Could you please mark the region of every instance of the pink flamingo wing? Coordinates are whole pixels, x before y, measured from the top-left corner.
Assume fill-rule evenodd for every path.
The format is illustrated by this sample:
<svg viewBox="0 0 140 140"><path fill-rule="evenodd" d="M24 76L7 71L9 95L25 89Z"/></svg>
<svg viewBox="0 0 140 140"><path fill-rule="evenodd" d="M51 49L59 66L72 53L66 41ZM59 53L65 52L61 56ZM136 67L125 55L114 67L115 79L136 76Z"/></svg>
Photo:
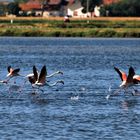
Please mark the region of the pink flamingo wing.
<svg viewBox="0 0 140 140"><path fill-rule="evenodd" d="M126 81L127 80L127 76L126 73L120 70L116 67L114 67L115 70L119 75L122 81Z"/></svg>
<svg viewBox="0 0 140 140"><path fill-rule="evenodd" d="M122 80L125 81L127 80L127 76L126 73L125 73L121 71L122 75Z"/></svg>

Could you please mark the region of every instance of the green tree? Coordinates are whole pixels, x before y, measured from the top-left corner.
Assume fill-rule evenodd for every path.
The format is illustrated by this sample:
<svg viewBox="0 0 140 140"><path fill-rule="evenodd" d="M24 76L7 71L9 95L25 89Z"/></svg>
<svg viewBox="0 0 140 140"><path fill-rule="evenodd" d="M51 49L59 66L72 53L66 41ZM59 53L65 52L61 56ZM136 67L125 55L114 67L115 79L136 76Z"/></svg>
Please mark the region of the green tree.
<svg viewBox="0 0 140 140"><path fill-rule="evenodd" d="M2 16L6 14L6 5L0 4L0 15Z"/></svg>
<svg viewBox="0 0 140 140"><path fill-rule="evenodd" d="M106 11L109 11L109 16L140 16L140 1L138 0L121 0L120 2L111 4L112 5L107 5L102 7L101 10L101 14L102 16L106 16L106 14L107 16Z"/></svg>
<svg viewBox="0 0 140 140"><path fill-rule="evenodd" d="M19 7L18 3L12 2L8 4L7 7L8 14L19 15L19 11L21 10Z"/></svg>
<svg viewBox="0 0 140 140"><path fill-rule="evenodd" d="M80 0L81 4L84 8L83 8L82 12L85 13L88 11L89 12L93 12L95 7L95 6L99 6L102 2L102 0Z"/></svg>

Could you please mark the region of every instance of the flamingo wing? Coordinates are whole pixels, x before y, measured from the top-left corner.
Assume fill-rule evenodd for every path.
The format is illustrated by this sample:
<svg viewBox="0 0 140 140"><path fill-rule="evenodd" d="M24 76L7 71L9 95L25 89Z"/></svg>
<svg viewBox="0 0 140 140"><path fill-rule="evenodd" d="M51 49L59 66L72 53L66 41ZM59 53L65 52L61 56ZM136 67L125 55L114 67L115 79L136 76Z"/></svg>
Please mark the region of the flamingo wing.
<svg viewBox="0 0 140 140"><path fill-rule="evenodd" d="M129 71L127 81L128 82L133 82L133 77L135 74L135 72L132 66L131 68L130 66Z"/></svg>
<svg viewBox="0 0 140 140"><path fill-rule="evenodd" d="M38 74L37 70L35 66L33 66L33 72L35 81L39 80L38 79Z"/></svg>
<svg viewBox="0 0 140 140"><path fill-rule="evenodd" d="M44 65L41 70L38 81L40 83L45 83L46 79L47 72L46 67L45 65Z"/></svg>
<svg viewBox="0 0 140 140"><path fill-rule="evenodd" d="M116 67L114 67L115 70L119 75L122 81L126 81L127 80L127 76L126 73L120 70Z"/></svg>
<svg viewBox="0 0 140 140"><path fill-rule="evenodd" d="M134 74L133 79L134 84L136 84L140 83L140 75L135 75Z"/></svg>
<svg viewBox="0 0 140 140"><path fill-rule="evenodd" d="M10 66L9 65L7 69L9 73L14 69L10 68L12 67Z"/></svg>
<svg viewBox="0 0 140 140"><path fill-rule="evenodd" d="M13 69L13 73L17 73L21 70L19 68L14 70Z"/></svg>

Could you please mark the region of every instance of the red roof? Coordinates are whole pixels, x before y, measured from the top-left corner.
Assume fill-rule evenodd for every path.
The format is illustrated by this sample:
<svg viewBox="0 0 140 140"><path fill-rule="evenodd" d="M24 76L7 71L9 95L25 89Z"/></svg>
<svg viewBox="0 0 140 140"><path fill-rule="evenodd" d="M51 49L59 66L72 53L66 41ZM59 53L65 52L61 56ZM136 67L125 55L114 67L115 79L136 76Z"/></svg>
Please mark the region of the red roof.
<svg viewBox="0 0 140 140"><path fill-rule="evenodd" d="M41 5L38 0L30 0L26 3L23 3L18 6L22 9L20 10L27 11L34 9L41 9Z"/></svg>

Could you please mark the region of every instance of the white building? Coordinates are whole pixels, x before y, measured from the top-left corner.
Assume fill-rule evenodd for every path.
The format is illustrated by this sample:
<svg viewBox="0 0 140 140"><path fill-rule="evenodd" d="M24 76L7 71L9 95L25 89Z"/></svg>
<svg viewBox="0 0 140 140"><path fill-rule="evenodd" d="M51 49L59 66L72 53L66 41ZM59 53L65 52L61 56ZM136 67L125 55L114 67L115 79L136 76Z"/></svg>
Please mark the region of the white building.
<svg viewBox="0 0 140 140"><path fill-rule="evenodd" d="M80 18L85 17L87 17L91 14L89 13L82 13L83 6L82 8L81 4L79 0L75 0L75 1L67 6L67 15L73 17L78 17L76 18L82 17Z"/></svg>
<svg viewBox="0 0 140 140"><path fill-rule="evenodd" d="M94 16L99 17L100 15L100 7L98 6L97 5L94 9Z"/></svg>
<svg viewBox="0 0 140 140"><path fill-rule="evenodd" d="M82 10L83 8L79 0L72 0L74 1L70 3L67 7L67 15L75 18L77 17L78 18L82 18L89 17L93 16L98 17L100 16L100 7L96 6L93 13L89 12L87 13L83 13Z"/></svg>

